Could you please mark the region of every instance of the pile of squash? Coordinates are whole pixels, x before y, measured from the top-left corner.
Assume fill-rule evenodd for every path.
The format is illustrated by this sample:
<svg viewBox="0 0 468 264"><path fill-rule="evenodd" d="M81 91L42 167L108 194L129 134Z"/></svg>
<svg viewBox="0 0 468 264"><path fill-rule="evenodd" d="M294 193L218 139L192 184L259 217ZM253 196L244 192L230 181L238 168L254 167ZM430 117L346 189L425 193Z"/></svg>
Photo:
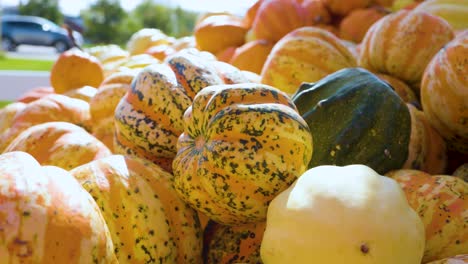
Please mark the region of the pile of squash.
<svg viewBox="0 0 468 264"><path fill-rule="evenodd" d="M468 62L468 3L462 0L395 1L375 0L259 0L241 18L229 13L210 13L199 17L192 36L178 39L166 35L158 29L143 28L130 38L125 49L111 44L84 49L74 48L61 54L51 71L51 87L35 87L0 111L0 263L297 263L368 263L435 264L468 262Z"/></svg>

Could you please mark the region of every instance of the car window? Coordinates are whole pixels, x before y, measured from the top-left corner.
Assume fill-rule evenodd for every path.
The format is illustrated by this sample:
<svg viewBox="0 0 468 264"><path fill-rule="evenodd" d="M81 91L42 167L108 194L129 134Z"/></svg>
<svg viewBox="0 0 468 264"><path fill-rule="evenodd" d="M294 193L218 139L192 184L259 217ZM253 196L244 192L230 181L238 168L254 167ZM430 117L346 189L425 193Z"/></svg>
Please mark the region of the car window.
<svg viewBox="0 0 468 264"><path fill-rule="evenodd" d="M25 29L32 30L30 29L37 30L42 30L42 25L36 23L30 22L18 21L14 21L16 22L8 22L9 26L9 27L21 29Z"/></svg>

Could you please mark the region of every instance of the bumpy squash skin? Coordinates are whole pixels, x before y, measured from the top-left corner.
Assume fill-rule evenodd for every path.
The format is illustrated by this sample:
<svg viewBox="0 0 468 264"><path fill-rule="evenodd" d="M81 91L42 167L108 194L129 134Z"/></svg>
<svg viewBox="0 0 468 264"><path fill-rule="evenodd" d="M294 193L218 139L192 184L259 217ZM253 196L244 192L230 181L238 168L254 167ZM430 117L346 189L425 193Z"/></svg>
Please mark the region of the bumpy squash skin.
<svg viewBox="0 0 468 264"><path fill-rule="evenodd" d="M183 129L183 121L182 117L185 110L191 103L190 98L180 86L177 81L176 76L169 66L162 64L156 64L145 68L137 75L132 83L131 88L121 100L117 106L115 113L115 138L114 149L117 154L132 155L142 157L161 165L166 165L165 170L171 170L171 161L176 153L176 146L177 140Z"/></svg>
<svg viewBox="0 0 468 264"><path fill-rule="evenodd" d="M51 166L42 167L31 155L23 152L11 152L0 155L0 180L1 184L0 193L0 257L1 263L28 263L47 264L56 263L79 264L100 263L98 264L118 263L114 253L113 245L109 231L97 205L92 198L68 172L62 169Z"/></svg>
<svg viewBox="0 0 468 264"><path fill-rule="evenodd" d="M59 167L66 170L70 170L78 166L89 162L93 160L102 158L111 155L111 151L101 142L82 128L71 123L63 122L48 122L33 126L25 130L18 135L5 150L5 152L20 151L26 152L33 156L41 165L50 165Z"/></svg>
<svg viewBox="0 0 468 264"><path fill-rule="evenodd" d="M454 32L450 25L442 19L423 12L416 12L405 10L388 15L373 24L367 32L362 42L360 56L358 61L358 65L371 71L377 73L383 73L391 75L405 82L411 86L415 93L419 94L419 88L423 72L433 56L447 43L454 38Z"/></svg>
<svg viewBox="0 0 468 264"><path fill-rule="evenodd" d="M265 229L266 222L261 222L237 226L227 226L219 224L213 221L209 221L204 233L204 263L209 264L219 264L246 263L259 264L263 263L260 256L260 249L261 243Z"/></svg>
<svg viewBox="0 0 468 264"><path fill-rule="evenodd" d="M113 155L83 165L72 170L71 173L93 197L99 206L110 230L115 249L115 253L120 263L160 263L197 264L202 263L202 233L196 212L181 200L177 195L172 186L172 176L151 162L138 158L119 155Z"/></svg>
<svg viewBox="0 0 468 264"><path fill-rule="evenodd" d="M426 245L422 263L466 253L468 246L468 230L467 226L468 218L468 183L456 177L445 175L432 175L416 170L397 170L385 174L394 179L401 185L410 205L419 215L422 219L426 230Z"/></svg>
<svg viewBox="0 0 468 264"><path fill-rule="evenodd" d="M347 68L326 77L314 84L304 83L292 98L299 112L309 125L314 139L314 154L308 168L323 165L336 165L341 166L355 164L363 164L372 168L380 174L402 167L408 156L408 145L410 141L411 121L409 110L401 99L388 85L366 70L358 68Z"/></svg>
<svg viewBox="0 0 468 264"><path fill-rule="evenodd" d="M312 136L305 121L300 117L290 98L284 93L270 86L251 83L245 84L212 86L205 88L196 96L192 105L184 114L185 128L178 141L177 147L178 151L173 164L175 188L186 202L220 224L232 225L265 220L268 204L277 194L289 186L306 168L312 154Z"/></svg>

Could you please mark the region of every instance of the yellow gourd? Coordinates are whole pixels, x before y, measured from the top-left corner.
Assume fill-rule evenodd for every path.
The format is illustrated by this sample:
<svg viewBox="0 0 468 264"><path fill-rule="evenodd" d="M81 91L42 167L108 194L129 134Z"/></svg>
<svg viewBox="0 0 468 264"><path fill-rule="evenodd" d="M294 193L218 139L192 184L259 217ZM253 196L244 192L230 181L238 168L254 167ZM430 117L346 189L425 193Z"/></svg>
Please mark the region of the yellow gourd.
<svg viewBox="0 0 468 264"><path fill-rule="evenodd" d="M273 199L268 209L266 228L261 246L261 257L264 264L305 263L316 263L339 264L347 263L412 264L421 263L425 242L424 227L420 218L409 205L402 190L396 181L387 177L381 176L369 167L362 165L352 165L341 167L328 165L315 167L302 174L297 181L286 190Z"/></svg>

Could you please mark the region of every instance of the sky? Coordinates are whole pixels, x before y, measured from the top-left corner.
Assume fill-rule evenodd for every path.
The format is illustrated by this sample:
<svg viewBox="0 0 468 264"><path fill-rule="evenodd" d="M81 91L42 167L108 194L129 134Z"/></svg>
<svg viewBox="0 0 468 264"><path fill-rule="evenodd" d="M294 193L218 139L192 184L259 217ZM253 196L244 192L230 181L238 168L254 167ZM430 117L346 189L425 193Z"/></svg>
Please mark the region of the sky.
<svg viewBox="0 0 468 264"><path fill-rule="evenodd" d="M178 5L184 9L202 12L229 11L232 13L243 14L247 8L253 4L257 0L156 0L155 2L163 3L169 5L174 6ZM81 10L86 8L97 0L59 0L59 5L63 13L67 15L75 16L79 14ZM130 11L139 4L143 0L120 0L122 6L125 10ZM0 0L1 5L4 6L18 5L20 0ZM24 4L27 0L21 0Z"/></svg>

